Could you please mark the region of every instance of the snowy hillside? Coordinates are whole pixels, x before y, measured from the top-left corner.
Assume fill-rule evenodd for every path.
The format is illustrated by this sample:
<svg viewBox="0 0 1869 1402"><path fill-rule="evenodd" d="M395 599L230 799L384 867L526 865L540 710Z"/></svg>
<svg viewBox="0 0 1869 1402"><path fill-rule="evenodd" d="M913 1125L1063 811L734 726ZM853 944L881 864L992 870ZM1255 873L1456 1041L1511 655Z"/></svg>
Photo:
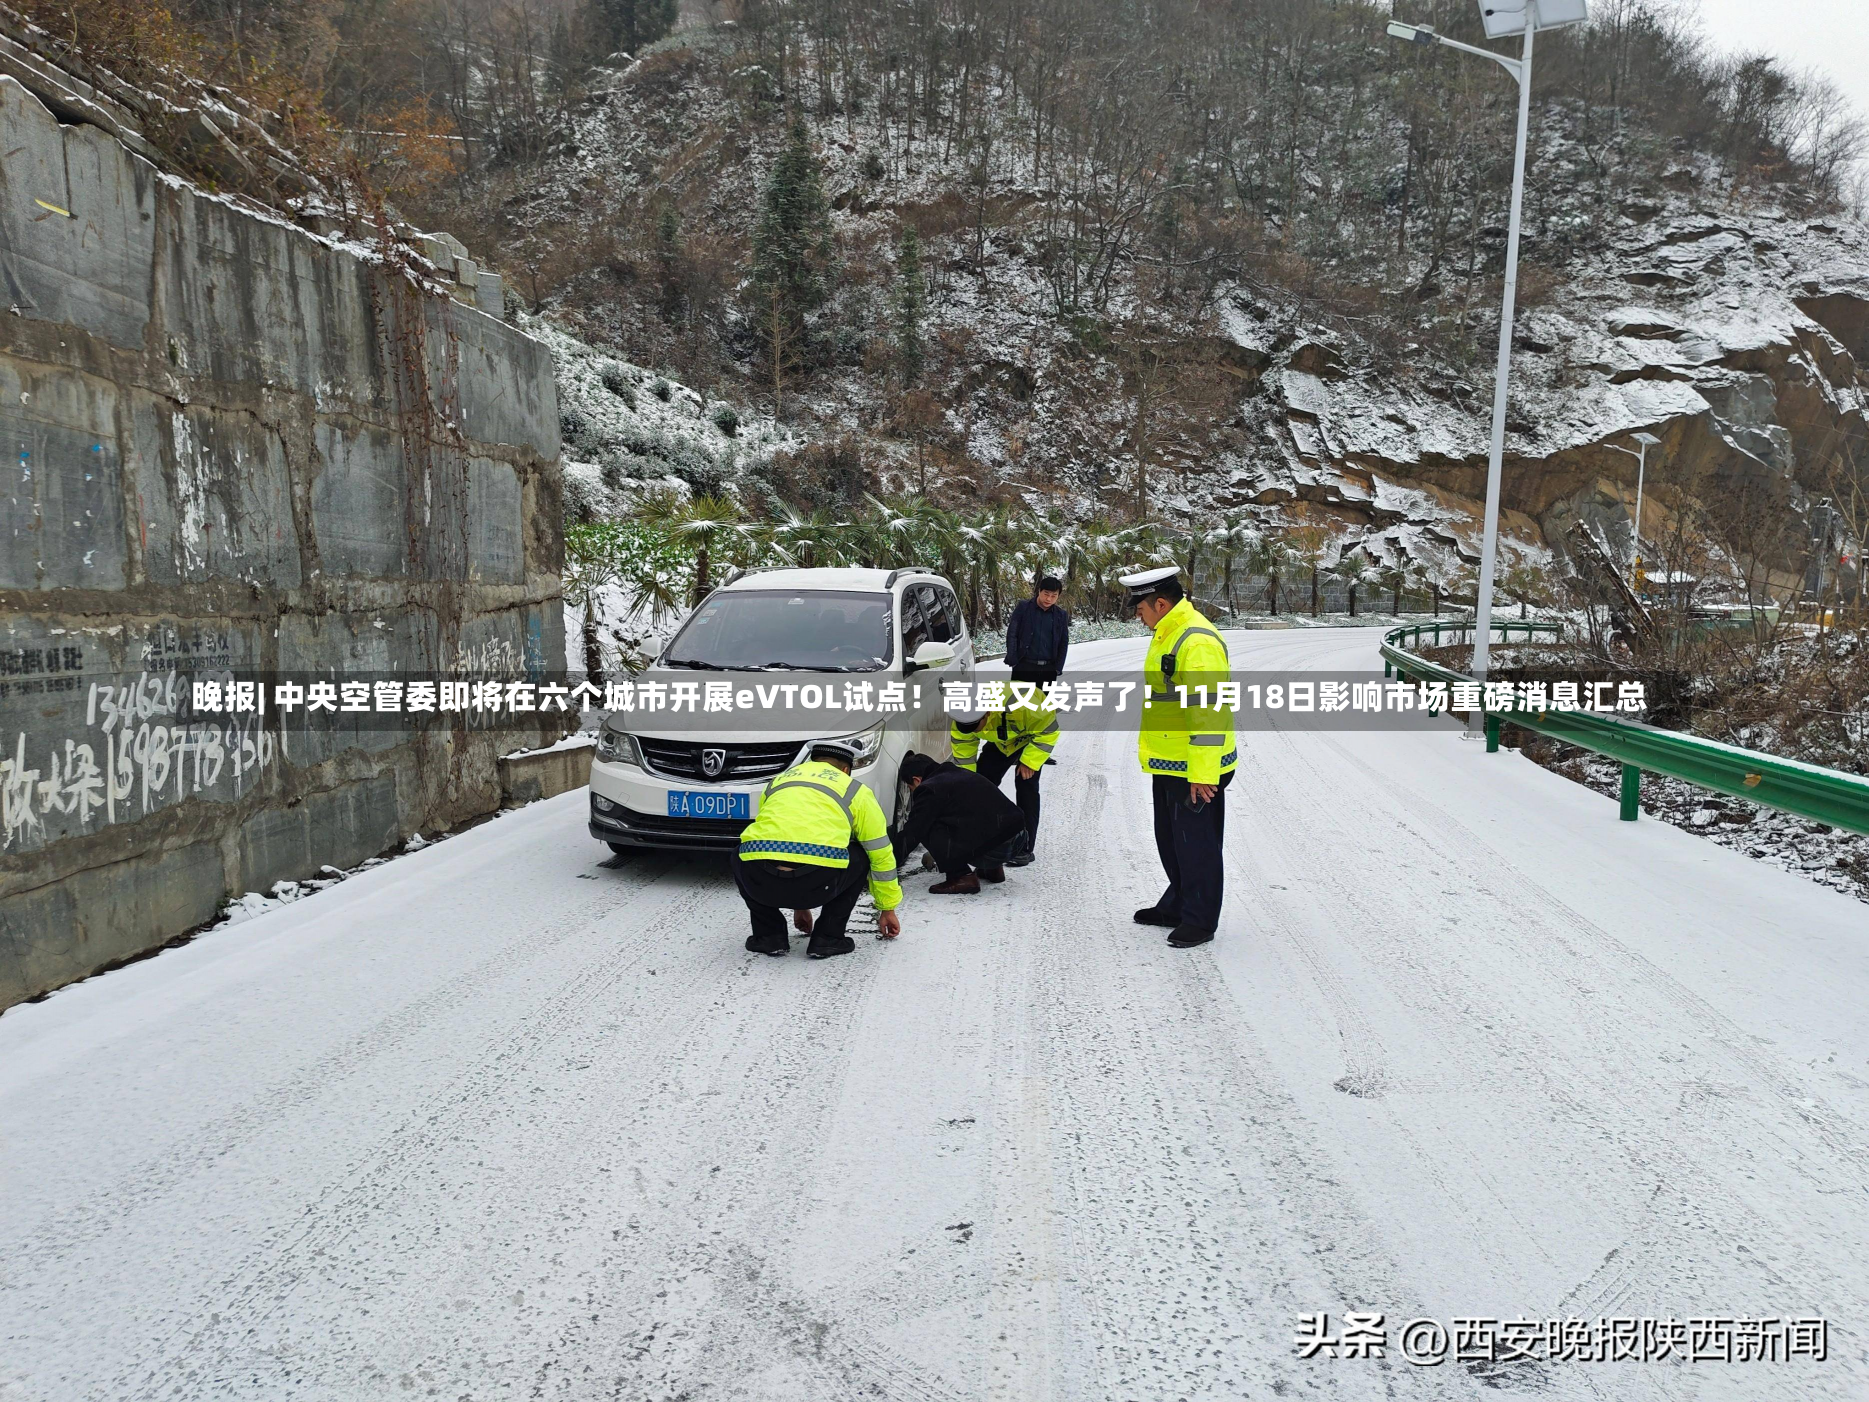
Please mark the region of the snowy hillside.
<svg viewBox="0 0 1869 1402"><path fill-rule="evenodd" d="M1270 532L1321 535L1310 552L1328 560L1358 544L1373 561L1452 583L1476 560L1485 469L1498 230L1480 231L1481 264L1437 294L1449 310L1413 339L1394 318L1347 316L1277 281L1221 278L1203 300L1165 294L1147 263L1111 256L1107 296L1095 314L1061 314L1052 208L1063 194L1034 171L1014 132L987 128L974 145L905 138L879 107L859 105L812 128L843 271L821 319L837 327L835 364L790 389L785 417L801 440L857 432L884 491L931 491L944 500L1061 508L1078 518L1133 511L1139 492L1161 519L1243 518ZM1648 463L1647 534L1692 528L1726 559L1720 504L1737 493L1786 521L1801 519L1835 467L1839 439L1861 431L1869 305L1869 236L1850 219L1818 213L1806 194L1741 181L1722 161L1692 154L1625 171L1610 202L1572 175L1601 154L1577 137L1579 116L1555 100L1542 109L1508 435L1504 536L1514 567L1538 573L1568 554L1575 525L1622 546L1631 538L1635 479L1628 434L1649 430L1663 441ZM518 223L601 230L617 203L680 209L686 258L717 281L713 329L730 355L709 372L738 403L763 402L736 282L744 266L719 255L747 231L782 130L770 119L749 122L750 56L727 29L691 30L602 75L572 119L572 136L508 204ZM644 407L644 372L628 372L639 409L605 390L597 358L563 354L579 509L600 509L624 484L668 475L709 484L726 463L781 446L776 427L746 425L735 440L709 430L710 404L688 394ZM927 246L929 373L937 418L909 431L888 354L897 236L912 223ZM594 272L564 284L552 315L617 346L663 344L668 328Z"/></svg>
<svg viewBox="0 0 1869 1402"><path fill-rule="evenodd" d="M722 400L711 400L680 382L595 349L545 318L521 317L522 328L545 343L553 356L560 409L567 519L574 520L622 515L647 490L660 489L704 495L720 493L749 467L764 463L777 451L798 446L799 439L769 418L752 414Z"/></svg>

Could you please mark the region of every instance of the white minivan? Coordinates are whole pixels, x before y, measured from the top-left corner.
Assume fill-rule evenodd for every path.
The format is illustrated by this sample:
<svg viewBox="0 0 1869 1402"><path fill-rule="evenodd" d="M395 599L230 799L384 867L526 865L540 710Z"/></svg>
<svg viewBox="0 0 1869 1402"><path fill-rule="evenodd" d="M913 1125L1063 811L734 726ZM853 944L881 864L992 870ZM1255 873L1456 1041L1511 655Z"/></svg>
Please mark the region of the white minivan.
<svg viewBox="0 0 1869 1402"><path fill-rule="evenodd" d="M829 691L847 682L972 681L975 658L956 592L947 580L926 569L765 569L736 575L705 598L637 682L732 681L738 693L770 694L780 681L804 691ZM612 713L602 729L590 778L590 833L619 853L638 848L733 851L768 779L803 759L812 740L854 738L861 754L853 774L870 787L892 824L898 815L898 765L911 749L945 758L950 752L947 716L936 699L919 709L839 730L837 712L815 712L813 721L780 720L739 710L718 714Z"/></svg>

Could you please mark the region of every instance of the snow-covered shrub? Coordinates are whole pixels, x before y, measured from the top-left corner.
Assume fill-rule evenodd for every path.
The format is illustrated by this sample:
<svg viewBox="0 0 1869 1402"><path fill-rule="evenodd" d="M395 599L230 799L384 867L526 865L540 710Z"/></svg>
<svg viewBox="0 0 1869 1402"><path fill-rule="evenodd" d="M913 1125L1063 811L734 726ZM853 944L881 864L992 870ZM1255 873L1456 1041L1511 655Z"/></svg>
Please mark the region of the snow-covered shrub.
<svg viewBox="0 0 1869 1402"><path fill-rule="evenodd" d="M798 447L797 440L768 417L716 403L711 416L704 398L690 388L644 371L613 354L593 348L549 322L527 316L518 324L550 347L554 361L561 414L567 520L591 522L627 512L648 485L673 481L701 496L742 489L743 473L765 461L773 452ZM668 394L635 392L658 381ZM731 434L721 424L722 410L733 414ZM766 503L766 490L752 489L751 499Z"/></svg>
<svg viewBox="0 0 1869 1402"><path fill-rule="evenodd" d="M847 436L836 440L809 444L794 451L776 454L756 472L785 501L810 509L853 505L875 489L874 472L864 464L857 440Z"/></svg>
<svg viewBox="0 0 1869 1402"><path fill-rule="evenodd" d="M634 387L627 373L618 366L605 368L601 375L601 381L604 387L632 410L636 407Z"/></svg>

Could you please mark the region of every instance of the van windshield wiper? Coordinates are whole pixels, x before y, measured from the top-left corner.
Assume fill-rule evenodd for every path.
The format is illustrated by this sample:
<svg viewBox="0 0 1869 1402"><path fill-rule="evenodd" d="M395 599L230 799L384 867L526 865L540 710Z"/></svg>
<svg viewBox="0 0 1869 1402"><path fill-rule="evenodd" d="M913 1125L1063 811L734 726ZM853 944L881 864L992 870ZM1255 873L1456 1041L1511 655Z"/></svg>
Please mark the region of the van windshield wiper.
<svg viewBox="0 0 1869 1402"><path fill-rule="evenodd" d="M779 661L736 667L726 670L747 671L760 671L783 670L823 673L845 673L878 670L882 664L878 663L876 667L863 668L829 664L801 664Z"/></svg>
<svg viewBox="0 0 1869 1402"><path fill-rule="evenodd" d="M696 659L671 660L666 665L673 667L679 667L703 670L728 670L721 665Z"/></svg>

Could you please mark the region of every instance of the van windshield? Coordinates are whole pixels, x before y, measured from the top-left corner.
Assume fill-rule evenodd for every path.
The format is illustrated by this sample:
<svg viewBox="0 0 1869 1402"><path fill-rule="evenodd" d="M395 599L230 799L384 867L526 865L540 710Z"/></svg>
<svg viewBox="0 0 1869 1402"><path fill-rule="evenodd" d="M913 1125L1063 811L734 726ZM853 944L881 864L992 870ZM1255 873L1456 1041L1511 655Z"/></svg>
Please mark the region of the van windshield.
<svg viewBox="0 0 1869 1402"><path fill-rule="evenodd" d="M798 670L824 672L874 672L888 666L892 651L891 595L887 593L817 591L797 592L739 590L718 592L703 603L662 654L661 665L709 670Z"/></svg>

